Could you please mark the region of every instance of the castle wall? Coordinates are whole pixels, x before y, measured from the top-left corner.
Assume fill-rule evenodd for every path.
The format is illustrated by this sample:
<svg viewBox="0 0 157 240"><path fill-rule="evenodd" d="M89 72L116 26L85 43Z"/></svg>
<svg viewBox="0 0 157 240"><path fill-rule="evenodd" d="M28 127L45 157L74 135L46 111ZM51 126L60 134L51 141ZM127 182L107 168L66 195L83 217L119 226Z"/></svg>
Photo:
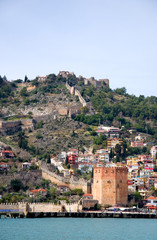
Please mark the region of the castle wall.
<svg viewBox="0 0 157 240"><path fill-rule="evenodd" d="M109 87L109 79L101 79L97 80L92 77L88 79L84 79L84 85L89 85L90 84L94 86L96 88L100 88L105 85L102 83L105 82Z"/></svg>
<svg viewBox="0 0 157 240"><path fill-rule="evenodd" d="M23 120L24 119L21 120L22 126L23 131L25 129L34 129L35 122L34 119L29 119Z"/></svg>
<svg viewBox="0 0 157 240"><path fill-rule="evenodd" d="M5 135L6 134L13 134L13 133L18 131L21 130L21 122L20 120L18 121L0 121L0 132Z"/></svg>
<svg viewBox="0 0 157 240"><path fill-rule="evenodd" d="M49 180L53 183L57 184L58 185L65 185L71 189L72 189L72 190L77 188L82 189L84 193L87 193L87 182L81 179L78 181L76 181L72 179L67 179L63 177L61 177L57 175L56 174L49 171L50 170L44 169L42 166L41 170L42 168L42 177L47 180Z"/></svg>
<svg viewBox="0 0 157 240"><path fill-rule="evenodd" d="M64 206L64 210L68 212L77 212L78 210L82 210L82 206L77 202L76 203L68 204L66 202L62 202L61 200L61 203L56 205L57 204L51 203L26 203L22 202L14 203L4 203L0 204L0 210L13 210L23 212L26 214L28 212L62 212Z"/></svg>
<svg viewBox="0 0 157 240"><path fill-rule="evenodd" d="M98 81L103 83L104 81L109 87L109 79L98 79L100 80Z"/></svg>
<svg viewBox="0 0 157 240"><path fill-rule="evenodd" d="M13 134L13 133L18 131L22 129L21 128L24 130L25 129L34 129L34 125L35 123L34 119L20 119L22 120L12 121L0 121L0 131L4 133L5 134Z"/></svg>
<svg viewBox="0 0 157 240"><path fill-rule="evenodd" d="M1 121L0 126L2 128L15 128L20 126L21 125L21 121Z"/></svg>
<svg viewBox="0 0 157 240"><path fill-rule="evenodd" d="M87 104L85 100L81 95L79 91L79 89L78 91L75 87L71 87L66 81L66 87L70 92L71 94L79 97L79 99L80 103L84 106L83 107L87 106Z"/></svg>
<svg viewBox="0 0 157 240"><path fill-rule="evenodd" d="M79 98L80 103L84 106L83 107L87 106L87 104L83 97L82 97L80 93L76 88L75 91L75 96L78 96Z"/></svg>

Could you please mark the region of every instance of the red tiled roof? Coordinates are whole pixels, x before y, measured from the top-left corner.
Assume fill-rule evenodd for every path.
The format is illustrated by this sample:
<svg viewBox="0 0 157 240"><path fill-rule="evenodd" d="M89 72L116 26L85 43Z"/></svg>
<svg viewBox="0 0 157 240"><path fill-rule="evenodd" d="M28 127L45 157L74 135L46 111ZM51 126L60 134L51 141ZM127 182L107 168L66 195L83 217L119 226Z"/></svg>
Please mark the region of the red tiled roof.
<svg viewBox="0 0 157 240"><path fill-rule="evenodd" d="M44 189L34 189L36 190L32 190L29 192L35 193L42 192L46 192L46 190Z"/></svg>
<svg viewBox="0 0 157 240"><path fill-rule="evenodd" d="M151 196L146 199L146 200L157 199L156 197L152 196Z"/></svg>
<svg viewBox="0 0 157 240"><path fill-rule="evenodd" d="M0 152L5 153L14 153L12 151L8 150L3 150Z"/></svg>
<svg viewBox="0 0 157 240"><path fill-rule="evenodd" d="M157 207L153 205L146 204L145 207L148 207L150 209L157 209Z"/></svg>
<svg viewBox="0 0 157 240"><path fill-rule="evenodd" d="M85 194L82 196L92 196L93 198L93 195L91 194Z"/></svg>

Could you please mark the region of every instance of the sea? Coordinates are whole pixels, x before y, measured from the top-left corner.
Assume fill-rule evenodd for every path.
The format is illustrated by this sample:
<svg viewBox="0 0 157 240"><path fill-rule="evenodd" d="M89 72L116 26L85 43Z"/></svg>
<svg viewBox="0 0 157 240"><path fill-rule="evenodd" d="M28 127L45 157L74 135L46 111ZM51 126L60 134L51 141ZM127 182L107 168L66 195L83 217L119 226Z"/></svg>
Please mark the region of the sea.
<svg viewBox="0 0 157 240"><path fill-rule="evenodd" d="M26 219L28 218L20 219L12 219L9 218L5 219L0 219L0 240L136 240L157 240L157 219L130 219L98 218L46 218Z"/></svg>

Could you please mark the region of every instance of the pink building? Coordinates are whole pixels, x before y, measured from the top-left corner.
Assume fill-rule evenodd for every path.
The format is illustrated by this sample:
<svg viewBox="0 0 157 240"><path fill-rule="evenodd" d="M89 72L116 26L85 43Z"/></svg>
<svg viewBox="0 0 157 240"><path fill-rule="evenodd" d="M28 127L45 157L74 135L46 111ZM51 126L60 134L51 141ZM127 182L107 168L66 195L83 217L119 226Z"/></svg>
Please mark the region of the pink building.
<svg viewBox="0 0 157 240"><path fill-rule="evenodd" d="M131 143L131 147L143 147L143 142L141 141L132 141Z"/></svg>

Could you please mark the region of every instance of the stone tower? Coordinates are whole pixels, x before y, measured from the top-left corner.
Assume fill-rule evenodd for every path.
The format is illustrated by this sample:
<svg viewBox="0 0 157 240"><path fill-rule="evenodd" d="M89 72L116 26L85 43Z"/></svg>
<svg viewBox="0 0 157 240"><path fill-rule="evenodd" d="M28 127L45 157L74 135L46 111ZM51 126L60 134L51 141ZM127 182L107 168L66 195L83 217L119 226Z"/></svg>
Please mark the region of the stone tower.
<svg viewBox="0 0 157 240"><path fill-rule="evenodd" d="M105 205L103 204L117 205L115 204L122 205L126 205L128 201L128 171L127 167L123 166L116 166L112 167L95 167L93 173L94 173L93 182L93 187L92 191L94 199L98 200L100 204Z"/></svg>

